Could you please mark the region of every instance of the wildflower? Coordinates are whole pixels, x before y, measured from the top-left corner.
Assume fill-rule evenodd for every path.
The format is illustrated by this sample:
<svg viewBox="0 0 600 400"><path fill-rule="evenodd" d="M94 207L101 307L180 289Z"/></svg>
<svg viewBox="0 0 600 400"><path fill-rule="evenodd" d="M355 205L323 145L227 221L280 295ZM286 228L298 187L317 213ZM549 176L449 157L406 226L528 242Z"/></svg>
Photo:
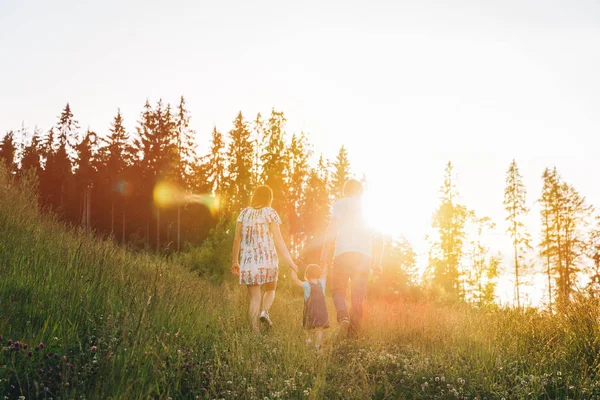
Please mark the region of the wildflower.
<svg viewBox="0 0 600 400"><path fill-rule="evenodd" d="M46 345L42 342L41 341L39 345L38 345L40 349L43 349L45 346Z"/></svg>
<svg viewBox="0 0 600 400"><path fill-rule="evenodd" d="M229 385L232 385L234 383L231 381L227 381L228 386Z"/></svg>
<svg viewBox="0 0 600 400"><path fill-rule="evenodd" d="M28 345L26 344L24 344L23 347L24 350L27 350L28 349Z"/></svg>
<svg viewBox="0 0 600 400"><path fill-rule="evenodd" d="M569 388L569 390L574 390L574 386L570 385Z"/></svg>
<svg viewBox="0 0 600 400"><path fill-rule="evenodd" d="M8 340L7 343L8 347L9 346L13 344L13 341L12 340Z"/></svg>
<svg viewBox="0 0 600 400"><path fill-rule="evenodd" d="M92 346L91 349L91 351L95 351L94 352L97 350L97 346Z"/></svg>
<svg viewBox="0 0 600 400"><path fill-rule="evenodd" d="M36 346L35 349L36 352L40 350L40 346Z"/></svg>
<svg viewBox="0 0 600 400"><path fill-rule="evenodd" d="M560 376L562 375L560 370L559 372L558 370L557 375Z"/></svg>
<svg viewBox="0 0 600 400"><path fill-rule="evenodd" d="M51 359L50 354L46 354L45 357L45 359L50 359L50 357Z"/></svg>
<svg viewBox="0 0 600 400"><path fill-rule="evenodd" d="M30 351L27 353L27 357L31 358L33 356L33 352Z"/></svg>
<svg viewBox="0 0 600 400"><path fill-rule="evenodd" d="M54 356L55 359L58 359L59 357L58 353L55 353Z"/></svg>
<svg viewBox="0 0 600 400"><path fill-rule="evenodd" d="M435 382L439 382L440 380L440 378L439 377L435 377Z"/></svg>

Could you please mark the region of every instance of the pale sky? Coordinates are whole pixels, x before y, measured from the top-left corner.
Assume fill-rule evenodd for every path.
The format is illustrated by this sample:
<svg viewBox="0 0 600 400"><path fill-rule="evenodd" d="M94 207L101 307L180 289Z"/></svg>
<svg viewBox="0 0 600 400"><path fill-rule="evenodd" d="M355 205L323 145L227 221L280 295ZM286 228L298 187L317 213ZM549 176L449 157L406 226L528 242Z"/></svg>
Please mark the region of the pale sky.
<svg viewBox="0 0 600 400"><path fill-rule="evenodd" d="M453 161L464 204L499 223L493 247L503 251L508 247L502 202L505 172L512 158L516 158L527 183L530 203L539 197L543 167L554 166L592 203L600 205L600 187L596 173L600 168L600 2L594 1L454 1L451 8L446 1L212 1L56 1L0 0L0 132L37 125L47 131L68 100L81 127L105 133L119 106L123 112L128 130L132 132L146 98L176 103L181 93L186 97L201 144L206 145L213 124L226 133L239 109L251 120L259 111L267 115L272 106L286 113L289 132L308 131L316 151L332 158L342 144L347 145L355 173L365 173L387 229L406 235L420 253L426 250L422 238L429 230L446 161ZM534 208L531 233L537 238L539 218Z"/></svg>

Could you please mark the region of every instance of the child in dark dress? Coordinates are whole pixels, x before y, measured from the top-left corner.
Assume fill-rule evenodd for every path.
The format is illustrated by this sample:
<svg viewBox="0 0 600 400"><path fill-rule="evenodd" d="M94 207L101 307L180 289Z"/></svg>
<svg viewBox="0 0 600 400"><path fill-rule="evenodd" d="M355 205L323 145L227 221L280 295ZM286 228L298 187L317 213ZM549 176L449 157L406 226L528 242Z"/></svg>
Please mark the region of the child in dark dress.
<svg viewBox="0 0 600 400"><path fill-rule="evenodd" d="M317 349L321 347L324 329L329 327L329 318L324 294L325 292L326 268L322 270L319 265L313 264L306 267L305 276L305 282L298 279L297 274L292 270L292 279L296 285L303 288L304 294L303 326L307 331L307 343L314 342Z"/></svg>

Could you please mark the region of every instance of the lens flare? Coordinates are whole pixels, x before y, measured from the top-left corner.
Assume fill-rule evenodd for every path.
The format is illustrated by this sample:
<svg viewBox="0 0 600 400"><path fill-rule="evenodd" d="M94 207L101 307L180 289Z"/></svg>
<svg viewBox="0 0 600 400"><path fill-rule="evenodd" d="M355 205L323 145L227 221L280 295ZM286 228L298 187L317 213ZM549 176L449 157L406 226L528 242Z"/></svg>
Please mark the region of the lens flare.
<svg viewBox="0 0 600 400"><path fill-rule="evenodd" d="M189 193L183 190L176 185L168 182L160 182L154 187L153 195L155 204L159 207L169 207L187 204L199 204L203 205L214 215L219 211L219 201L217 197L210 194L197 194Z"/></svg>
<svg viewBox="0 0 600 400"><path fill-rule="evenodd" d="M167 207L171 206L176 205L181 202L181 190L174 185L167 182L159 182L154 189L153 195L155 204L160 207Z"/></svg>

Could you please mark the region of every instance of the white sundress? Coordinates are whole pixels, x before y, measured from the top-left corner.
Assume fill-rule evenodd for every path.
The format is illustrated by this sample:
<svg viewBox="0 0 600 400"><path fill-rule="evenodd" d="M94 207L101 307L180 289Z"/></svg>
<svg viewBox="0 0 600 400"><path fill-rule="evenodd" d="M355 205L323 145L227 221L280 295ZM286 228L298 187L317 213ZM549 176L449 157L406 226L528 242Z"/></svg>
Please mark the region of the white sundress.
<svg viewBox="0 0 600 400"><path fill-rule="evenodd" d="M269 223L276 222L281 224L281 220L275 210L270 207L255 209L251 207L247 207L240 212L237 220L242 226L240 256L240 284L253 285L260 285L271 282L276 282L278 277L278 258L276 249L272 235L269 228Z"/></svg>

